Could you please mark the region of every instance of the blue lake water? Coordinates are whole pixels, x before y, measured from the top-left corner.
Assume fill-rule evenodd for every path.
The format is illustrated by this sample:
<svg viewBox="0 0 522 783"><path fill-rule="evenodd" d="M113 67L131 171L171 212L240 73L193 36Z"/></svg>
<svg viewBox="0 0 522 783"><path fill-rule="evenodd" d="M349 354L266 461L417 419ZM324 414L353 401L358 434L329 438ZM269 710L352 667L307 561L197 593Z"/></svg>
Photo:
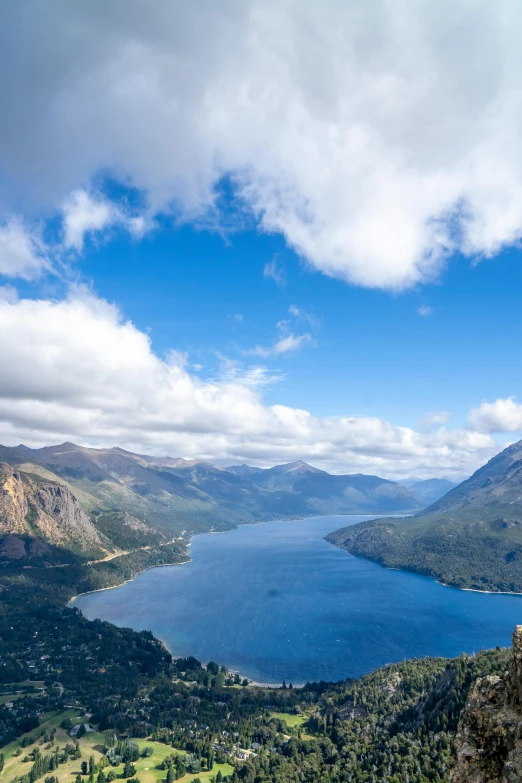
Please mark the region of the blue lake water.
<svg viewBox="0 0 522 783"><path fill-rule="evenodd" d="M322 538L338 528L370 517L326 517L244 526L224 534L194 536L191 546L191 563L151 569L121 587L80 596L74 603L89 619L98 618L139 630L149 629L166 643L173 654L181 656L193 655L205 663L212 659L257 681L267 683L337 680L366 673L390 662L429 655L453 656L509 643L515 624L522 623L522 596L476 593L445 587L425 577L384 568L332 546Z"/></svg>

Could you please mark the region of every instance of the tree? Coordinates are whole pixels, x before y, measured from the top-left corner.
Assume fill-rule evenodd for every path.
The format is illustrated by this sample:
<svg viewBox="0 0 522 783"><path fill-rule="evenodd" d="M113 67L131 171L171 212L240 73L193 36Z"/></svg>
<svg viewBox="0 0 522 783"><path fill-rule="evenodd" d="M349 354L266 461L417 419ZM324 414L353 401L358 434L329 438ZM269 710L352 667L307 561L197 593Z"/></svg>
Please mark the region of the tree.
<svg viewBox="0 0 522 783"><path fill-rule="evenodd" d="M136 773L136 769L134 765L131 761L127 760L125 763L124 767L123 776L124 778L128 778L133 777Z"/></svg>
<svg viewBox="0 0 522 783"><path fill-rule="evenodd" d="M104 773L102 769L100 769L97 779L97 783L106 783L106 778Z"/></svg>
<svg viewBox="0 0 522 783"><path fill-rule="evenodd" d="M0 772L3 770L4 766L4 754L2 753L0 753Z"/></svg>
<svg viewBox="0 0 522 783"><path fill-rule="evenodd" d="M93 755L91 755L89 759L89 773L92 774L94 773L95 769L95 760Z"/></svg>
<svg viewBox="0 0 522 783"><path fill-rule="evenodd" d="M114 730L109 729L104 732L104 744L107 749L114 747L115 743L115 737Z"/></svg>
<svg viewBox="0 0 522 783"><path fill-rule="evenodd" d="M207 671L214 675L218 674L220 670L218 664L212 661L207 664Z"/></svg>
<svg viewBox="0 0 522 783"><path fill-rule="evenodd" d="M131 740L127 740L123 748L123 752L121 754L124 761L136 761L140 758L140 754L139 747L137 743Z"/></svg>
<svg viewBox="0 0 522 783"><path fill-rule="evenodd" d="M78 773L76 777L75 783L82 783L82 778L80 774Z"/></svg>
<svg viewBox="0 0 522 783"><path fill-rule="evenodd" d="M86 732L85 724L81 723L79 727L77 733L76 737L80 738L84 736Z"/></svg>
<svg viewBox="0 0 522 783"><path fill-rule="evenodd" d="M169 765L167 769L166 783L171 783L175 780L174 773L172 765Z"/></svg>
<svg viewBox="0 0 522 783"><path fill-rule="evenodd" d="M88 773L88 765L86 761L82 761L81 766L81 771L82 775L87 775Z"/></svg>
<svg viewBox="0 0 522 783"><path fill-rule="evenodd" d="M216 776L216 783L222 783L223 779L223 776L220 769L218 772Z"/></svg>

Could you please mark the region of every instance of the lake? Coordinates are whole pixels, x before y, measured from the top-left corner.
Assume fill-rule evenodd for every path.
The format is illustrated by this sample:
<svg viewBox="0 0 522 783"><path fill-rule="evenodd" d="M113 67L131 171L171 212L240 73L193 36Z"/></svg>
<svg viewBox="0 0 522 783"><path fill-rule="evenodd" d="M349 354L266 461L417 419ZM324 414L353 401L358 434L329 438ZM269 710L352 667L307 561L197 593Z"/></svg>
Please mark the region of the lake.
<svg viewBox="0 0 522 783"><path fill-rule="evenodd" d="M425 577L385 568L364 559L356 558L324 541L326 533L371 517L326 516L300 520L248 525L226 533L194 536L191 543L191 563L150 569L122 587L82 595L73 602L89 619L98 618L139 630L151 630L177 656L193 655L203 662L214 660L259 682L300 684L314 680L337 680L364 674L390 662L429 655L453 656L509 643L515 624L522 623L522 596L477 593L445 587Z"/></svg>

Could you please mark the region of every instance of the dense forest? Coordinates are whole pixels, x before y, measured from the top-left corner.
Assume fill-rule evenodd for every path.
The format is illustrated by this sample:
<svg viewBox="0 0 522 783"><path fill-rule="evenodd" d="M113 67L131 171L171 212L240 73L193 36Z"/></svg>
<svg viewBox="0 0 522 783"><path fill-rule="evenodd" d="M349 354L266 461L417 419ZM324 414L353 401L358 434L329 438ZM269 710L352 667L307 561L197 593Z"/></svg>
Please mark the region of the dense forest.
<svg viewBox="0 0 522 783"><path fill-rule="evenodd" d="M334 683L310 683L301 688L255 688L214 662L203 666L194 658L173 660L162 644L149 633L117 628L109 623L87 620L76 610L65 607L66 598L90 581L77 570L76 581L66 568L4 572L0 578L2 597L0 612L0 687L5 695L20 687L15 710L0 699L0 747L9 749L23 742L28 749L23 774L16 777L23 783L54 778L61 783L60 766L79 752L73 740L60 748L55 760L42 761L37 742L44 743L46 715L68 715L67 710L78 709L99 732L108 732L120 743L131 737L169 747L158 780L195 779L194 775L205 773L204 780L258 783L297 780L307 783L353 781L357 783L434 783L448 780L455 729L470 686L475 677L506 670L510 653L499 649L452 660L429 658L390 665L360 679ZM110 767L111 748L107 746L105 756L90 769L87 758L81 783L103 783L115 778L136 779L132 762L112 753L120 767ZM88 578L100 585L115 575L105 570L113 561L109 561ZM115 573L118 579L144 566L144 562L128 562ZM41 689L31 688L31 681L43 683Z"/></svg>

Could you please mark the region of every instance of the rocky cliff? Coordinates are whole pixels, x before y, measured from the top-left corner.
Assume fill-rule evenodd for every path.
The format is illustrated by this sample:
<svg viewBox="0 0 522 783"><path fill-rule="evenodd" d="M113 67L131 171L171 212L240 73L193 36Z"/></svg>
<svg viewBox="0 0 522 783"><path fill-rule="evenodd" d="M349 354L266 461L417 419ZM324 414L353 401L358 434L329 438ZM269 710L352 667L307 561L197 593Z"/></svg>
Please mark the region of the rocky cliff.
<svg viewBox="0 0 522 783"><path fill-rule="evenodd" d="M451 774L450 783L517 783L522 781L522 626L517 626L513 635L512 661L508 672L501 676L488 676L477 680L469 694L466 706L461 716L455 740L455 747L457 756L456 765Z"/></svg>
<svg viewBox="0 0 522 783"><path fill-rule="evenodd" d="M44 556L49 553L49 545L70 550L79 554L103 555L107 550L107 543L97 530L74 496L65 485L47 481L14 469L6 463L0 463L0 560L18 560L28 554Z"/></svg>

